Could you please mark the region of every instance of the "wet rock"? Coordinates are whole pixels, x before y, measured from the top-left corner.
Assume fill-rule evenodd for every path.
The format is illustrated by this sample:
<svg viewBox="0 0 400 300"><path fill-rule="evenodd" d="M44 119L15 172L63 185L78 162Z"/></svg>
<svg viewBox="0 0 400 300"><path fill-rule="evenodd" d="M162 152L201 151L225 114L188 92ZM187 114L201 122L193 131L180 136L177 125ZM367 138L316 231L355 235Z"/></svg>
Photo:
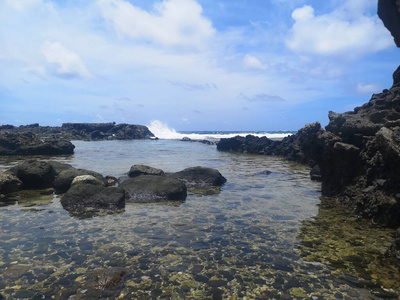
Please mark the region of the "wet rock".
<svg viewBox="0 0 400 300"><path fill-rule="evenodd" d="M198 167L193 167L185 169L179 172L173 173L168 174L169 177L178 179L182 181L189 187L194 187L217 186L221 186L227 181L225 177L223 177L219 171L215 169L196 166Z"/></svg>
<svg viewBox="0 0 400 300"><path fill-rule="evenodd" d="M144 175L128 179L119 184L121 188L125 189L126 193L126 202L137 202L141 203L165 201L182 201L186 199L187 193L187 189L184 183L176 179L152 175Z"/></svg>
<svg viewBox="0 0 400 300"><path fill-rule="evenodd" d="M47 140L40 138L40 136L33 133L29 131L25 132L14 132L6 131L4 132L0 132L0 155L56 155L73 154L74 149L75 147L70 141L62 139L47 139Z"/></svg>
<svg viewBox="0 0 400 300"><path fill-rule="evenodd" d="M15 192L21 189L22 183L16 176L11 174L0 171L0 194L6 194L10 193Z"/></svg>
<svg viewBox="0 0 400 300"><path fill-rule="evenodd" d="M63 171L66 170L74 168L72 166L68 164L62 163L55 161L47 161L48 164L52 166L55 171L56 175L57 175Z"/></svg>
<svg viewBox="0 0 400 300"><path fill-rule="evenodd" d="M90 184L84 183L73 185L61 198L61 203L63 208L71 212L78 211L84 211L88 209L96 209L115 210L119 209L124 208L125 204L125 194L124 190L118 187L106 187Z"/></svg>
<svg viewBox="0 0 400 300"><path fill-rule="evenodd" d="M97 269L88 273L89 282L88 286L93 289L102 290L106 290L113 289L119 286L123 283L123 278L127 273L126 269L120 268L100 268L102 269Z"/></svg>
<svg viewBox="0 0 400 300"><path fill-rule="evenodd" d="M22 181L24 188L37 189L52 187L56 174L55 170L50 164L46 162L33 160L29 160L19 164L17 166L13 167L6 172L15 175L18 179Z"/></svg>
<svg viewBox="0 0 400 300"><path fill-rule="evenodd" d="M75 177L72 182L71 185L72 186L79 184L89 184L104 187L106 186L104 182L95 177L91 175L81 175Z"/></svg>
<svg viewBox="0 0 400 300"><path fill-rule="evenodd" d="M128 176L132 178L135 177L142 175L157 175L159 176L164 175L164 171L163 170L154 168L149 166L143 165L135 165L131 166L129 173L128 171Z"/></svg>
<svg viewBox="0 0 400 300"><path fill-rule="evenodd" d="M317 166L314 166L310 172L310 176L311 180L318 181L322 181L321 173L319 165L315 165Z"/></svg>
<svg viewBox="0 0 400 300"><path fill-rule="evenodd" d="M89 175L93 176L98 179L104 183L104 185L107 185L107 179L104 178L101 174L94 171L82 169L78 169L72 168L60 172L56 179L54 181L54 187L57 193L63 193L67 191L71 186L72 182L76 176Z"/></svg>

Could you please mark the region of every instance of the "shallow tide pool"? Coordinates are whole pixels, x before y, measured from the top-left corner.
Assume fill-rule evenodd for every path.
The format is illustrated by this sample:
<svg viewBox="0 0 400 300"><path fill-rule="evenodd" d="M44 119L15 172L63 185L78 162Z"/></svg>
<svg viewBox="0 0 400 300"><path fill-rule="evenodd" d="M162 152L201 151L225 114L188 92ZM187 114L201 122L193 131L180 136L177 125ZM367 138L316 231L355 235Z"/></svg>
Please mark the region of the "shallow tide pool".
<svg viewBox="0 0 400 300"><path fill-rule="evenodd" d="M179 141L145 141L72 142L76 145L75 155L55 158L39 157L69 163L75 167L89 169L117 177L124 175L133 164L145 164L171 172L198 165L218 169L228 180L218 194L206 196L189 194L185 202L157 204L127 204L124 210L117 213L86 217L72 216L62 208L59 197L51 191L27 192L16 195L0 206L0 294L7 299L253 299L398 299L400 292L400 277L398 264L384 258L384 252L392 240L393 231L379 227L332 207L320 204L320 184L310 181L307 168L275 157L258 156L218 152L215 146ZM5 170L23 158L1 157L0 168Z"/></svg>

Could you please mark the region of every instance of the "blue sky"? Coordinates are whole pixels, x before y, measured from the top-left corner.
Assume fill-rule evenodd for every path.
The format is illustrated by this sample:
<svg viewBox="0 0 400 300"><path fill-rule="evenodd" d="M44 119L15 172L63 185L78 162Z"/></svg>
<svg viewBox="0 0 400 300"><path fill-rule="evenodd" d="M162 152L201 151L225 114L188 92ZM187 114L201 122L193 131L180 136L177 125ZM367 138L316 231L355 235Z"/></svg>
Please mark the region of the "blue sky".
<svg viewBox="0 0 400 300"><path fill-rule="evenodd" d="M254 0L250 1L180 0L151 1L147 0L1 0L0 6L0 123L18 125L38 122L42 125L60 125L64 122L116 122L148 125L152 120L159 120L178 130L296 130L308 123L319 121L326 126L328 111L345 112L368 101L371 95L391 86L393 72L400 63L400 50L395 47L392 38L376 15L377 0Z"/></svg>

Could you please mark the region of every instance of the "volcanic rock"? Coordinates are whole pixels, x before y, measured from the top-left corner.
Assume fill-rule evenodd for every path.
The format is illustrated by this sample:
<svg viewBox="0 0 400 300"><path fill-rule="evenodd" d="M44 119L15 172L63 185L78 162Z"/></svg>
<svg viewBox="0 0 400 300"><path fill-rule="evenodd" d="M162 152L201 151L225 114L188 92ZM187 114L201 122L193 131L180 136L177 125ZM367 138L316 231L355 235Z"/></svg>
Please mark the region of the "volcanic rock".
<svg viewBox="0 0 400 300"><path fill-rule="evenodd" d="M150 175L142 175L137 177L126 179L120 185L121 188L125 189L126 193L126 202L133 202L144 203L166 201L182 201L186 199L187 195L187 188L184 183L179 180L162 176Z"/></svg>

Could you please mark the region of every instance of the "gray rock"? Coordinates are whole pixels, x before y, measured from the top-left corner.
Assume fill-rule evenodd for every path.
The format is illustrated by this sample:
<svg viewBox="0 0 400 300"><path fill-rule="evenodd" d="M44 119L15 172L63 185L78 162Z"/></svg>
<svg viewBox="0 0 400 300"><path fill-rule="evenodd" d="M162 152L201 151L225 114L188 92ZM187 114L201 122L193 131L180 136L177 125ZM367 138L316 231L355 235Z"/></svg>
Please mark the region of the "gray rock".
<svg viewBox="0 0 400 300"><path fill-rule="evenodd" d="M128 171L128 176L132 178L135 177L142 175L157 175L159 176L164 175L164 171L163 170L154 168L149 166L143 165L135 165L131 166L129 173Z"/></svg>
<svg viewBox="0 0 400 300"><path fill-rule="evenodd" d="M13 167L9 170L7 172L16 176L23 182L24 188L37 189L52 187L56 174L55 170L49 163L42 161L33 160L29 160L19 164Z"/></svg>
<svg viewBox="0 0 400 300"><path fill-rule="evenodd" d="M18 191L21 189L22 183L17 177L11 174L0 171L0 194L6 194Z"/></svg>
<svg viewBox="0 0 400 300"><path fill-rule="evenodd" d="M91 175L81 175L75 177L72 182L71 185L72 186L79 184L89 184L104 187L106 186L104 182L95 177Z"/></svg>
<svg viewBox="0 0 400 300"><path fill-rule="evenodd" d="M57 193L63 193L67 191L71 186L72 182L73 181L75 177L83 175L91 175L95 177L101 181L106 185L107 185L107 179L102 176L101 174L94 171L82 169L78 169L72 168L60 172L56 179L54 181L54 187Z"/></svg>
<svg viewBox="0 0 400 300"><path fill-rule="evenodd" d="M84 183L80 184L73 185L61 198L61 203L64 209L71 212L80 211L84 211L87 209L95 209L114 210L124 208L125 204L125 193L123 189L118 187L105 187L91 184Z"/></svg>
<svg viewBox="0 0 400 300"><path fill-rule="evenodd" d="M125 189L126 193L126 202L133 202L144 203L166 201L182 201L186 199L187 195L187 189L184 183L177 179L160 176L150 175L144 175L128 179L119 184L121 188Z"/></svg>
<svg viewBox="0 0 400 300"><path fill-rule="evenodd" d="M179 179L185 183L187 187L194 187L217 186L221 186L227 181L225 177L223 177L219 171L215 169L196 166L198 167L193 167L185 169L179 172L173 173L168 174L168 177Z"/></svg>

